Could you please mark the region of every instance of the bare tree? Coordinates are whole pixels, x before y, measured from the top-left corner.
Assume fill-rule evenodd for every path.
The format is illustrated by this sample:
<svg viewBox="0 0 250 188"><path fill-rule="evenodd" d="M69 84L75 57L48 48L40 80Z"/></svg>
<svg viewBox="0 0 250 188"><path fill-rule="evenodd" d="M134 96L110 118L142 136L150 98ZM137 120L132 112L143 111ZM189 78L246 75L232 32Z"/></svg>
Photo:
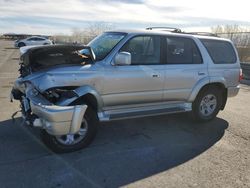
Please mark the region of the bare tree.
<svg viewBox="0 0 250 188"><path fill-rule="evenodd" d="M114 27L112 24L104 23L100 22L102 23L90 23L87 27L83 28L74 27L71 31L71 35L59 34L57 34L51 37L55 42L55 43L59 43L63 44L68 43L77 43L86 44L90 41L95 37L105 31L111 30L115 28Z"/></svg>
<svg viewBox="0 0 250 188"><path fill-rule="evenodd" d="M85 32L91 36L91 35L95 35L96 36L100 34L105 31L108 31L114 29L114 25L112 24L105 23L101 22L102 23L90 23L88 27L84 29Z"/></svg>
<svg viewBox="0 0 250 188"><path fill-rule="evenodd" d="M82 43L86 44L87 43L95 37L100 34L106 31L113 29L115 27L111 24L105 23L90 23L87 27L82 29L78 28L73 28L72 31L72 39L73 41L78 43Z"/></svg>

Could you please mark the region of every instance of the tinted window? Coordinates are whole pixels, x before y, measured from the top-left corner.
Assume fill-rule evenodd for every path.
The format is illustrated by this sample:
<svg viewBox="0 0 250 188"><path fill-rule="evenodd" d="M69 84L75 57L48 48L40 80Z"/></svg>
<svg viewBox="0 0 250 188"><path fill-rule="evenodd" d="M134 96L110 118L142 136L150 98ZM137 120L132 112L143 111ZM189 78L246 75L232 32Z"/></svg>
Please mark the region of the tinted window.
<svg viewBox="0 0 250 188"><path fill-rule="evenodd" d="M120 51L123 51L131 53L131 64L134 65L143 65L148 64L146 65L155 64L160 64L160 37L158 36L137 36L139 37L135 37L130 40L124 45Z"/></svg>
<svg viewBox="0 0 250 188"><path fill-rule="evenodd" d="M196 45L192 39L185 38L169 37L167 39L167 64L198 64L202 63L202 59L199 51Z"/></svg>
<svg viewBox="0 0 250 188"><path fill-rule="evenodd" d="M35 38L36 41L42 41L46 39L43 38Z"/></svg>
<svg viewBox="0 0 250 188"><path fill-rule="evenodd" d="M202 42L206 48L210 56L215 64L228 64L235 63L237 59L236 56L235 52L232 46L229 42L225 41L213 40L203 40L202 38Z"/></svg>
<svg viewBox="0 0 250 188"><path fill-rule="evenodd" d="M31 40L36 41L38 41L38 39L39 38L35 37Z"/></svg>
<svg viewBox="0 0 250 188"><path fill-rule="evenodd" d="M34 40L33 36L32 38L26 39L29 41L34 41Z"/></svg>

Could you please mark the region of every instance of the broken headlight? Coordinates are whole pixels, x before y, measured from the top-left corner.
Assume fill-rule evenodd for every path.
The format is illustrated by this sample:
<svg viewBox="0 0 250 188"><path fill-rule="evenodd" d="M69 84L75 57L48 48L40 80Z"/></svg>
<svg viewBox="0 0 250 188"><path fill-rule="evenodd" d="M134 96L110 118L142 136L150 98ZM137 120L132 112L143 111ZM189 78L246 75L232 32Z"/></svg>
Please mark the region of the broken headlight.
<svg viewBox="0 0 250 188"><path fill-rule="evenodd" d="M44 93L44 97L46 97L46 99L53 103L58 102L60 100L76 97L78 97L78 96L72 88L53 88L48 90Z"/></svg>

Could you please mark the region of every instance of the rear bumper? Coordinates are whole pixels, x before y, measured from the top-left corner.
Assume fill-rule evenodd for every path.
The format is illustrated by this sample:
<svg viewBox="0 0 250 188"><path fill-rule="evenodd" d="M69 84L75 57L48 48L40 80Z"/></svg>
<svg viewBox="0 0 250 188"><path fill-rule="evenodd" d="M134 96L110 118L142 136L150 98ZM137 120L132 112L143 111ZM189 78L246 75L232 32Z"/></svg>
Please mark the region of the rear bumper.
<svg viewBox="0 0 250 188"><path fill-rule="evenodd" d="M233 97L237 95L240 89L240 86L239 85L235 87L230 87L226 88L228 89L228 97Z"/></svg>
<svg viewBox="0 0 250 188"><path fill-rule="evenodd" d="M54 106L56 105L51 106L38 104L34 104L31 100L30 104L31 110L38 118L34 120L33 125L35 127L39 127L45 129L49 134L54 135L59 135L74 134L79 131L82 121L85 112L87 108L87 105L65 106Z"/></svg>

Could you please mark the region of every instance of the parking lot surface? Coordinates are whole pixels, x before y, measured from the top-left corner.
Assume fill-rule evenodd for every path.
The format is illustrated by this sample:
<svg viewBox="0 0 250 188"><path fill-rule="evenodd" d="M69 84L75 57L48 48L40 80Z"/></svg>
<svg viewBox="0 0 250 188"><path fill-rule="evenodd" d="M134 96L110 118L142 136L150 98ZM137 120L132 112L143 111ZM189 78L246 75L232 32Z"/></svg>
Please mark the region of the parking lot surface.
<svg viewBox="0 0 250 188"><path fill-rule="evenodd" d="M39 140L39 131L26 128L23 124L19 113L14 122L10 116L20 108L18 102L9 103L9 95L13 82L18 76L18 66L19 50L12 47L14 41L0 41L0 170L0 187L20 187L44 187L48 188L59 187L84 187L88 188L95 187L158 187L233 187L250 187L250 86L242 85L238 96L228 100L225 110L219 113L218 118L208 123L195 123L189 120L186 114L178 114L110 122L101 125L97 136L92 145L81 151L68 154L57 155L48 150Z"/></svg>

